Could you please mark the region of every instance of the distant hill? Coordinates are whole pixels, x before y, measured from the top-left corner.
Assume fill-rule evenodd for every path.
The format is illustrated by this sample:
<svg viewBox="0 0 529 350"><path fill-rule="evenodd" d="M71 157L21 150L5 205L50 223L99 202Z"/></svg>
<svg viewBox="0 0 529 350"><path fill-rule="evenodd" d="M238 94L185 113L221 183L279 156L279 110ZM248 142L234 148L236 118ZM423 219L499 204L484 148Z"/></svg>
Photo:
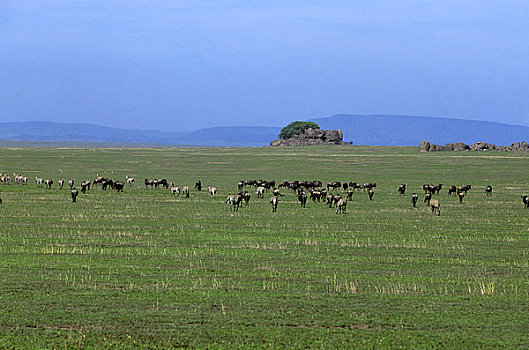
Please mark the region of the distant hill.
<svg viewBox="0 0 529 350"><path fill-rule="evenodd" d="M344 141L351 141L355 144L368 145L409 145L418 146L421 140L426 140L432 143L443 145L447 143L460 142L471 144L478 141L483 141L500 145L508 145L517 141L529 140L529 127L512 125L490 122L459 119L415 116L385 115L348 115L342 114L324 118L310 119L324 129L342 129L344 136Z"/></svg>
<svg viewBox="0 0 529 350"><path fill-rule="evenodd" d="M270 141L276 138L281 128L269 127L243 127L239 126L207 128L191 132L171 132L144 130L133 130L85 124L46 122L14 122L12 123L0 123L0 141L37 141L72 142L119 143L177 145L194 146L259 147L268 145Z"/></svg>
<svg viewBox="0 0 529 350"><path fill-rule="evenodd" d="M342 115L313 119L323 130L342 129L345 140L360 145L405 145L417 146L423 140L442 145L447 143L460 142L471 144L478 141L483 141L500 145L508 145L517 141L529 141L529 127L489 122L458 119L412 116L382 115ZM206 128L190 132L175 132L114 128L88 124L59 123L51 122L17 122L13 123L0 123L0 141L11 141L15 140L26 141L116 143L129 143L149 145L240 147L259 147L268 146L272 140L276 139L282 127L256 127L233 126Z"/></svg>

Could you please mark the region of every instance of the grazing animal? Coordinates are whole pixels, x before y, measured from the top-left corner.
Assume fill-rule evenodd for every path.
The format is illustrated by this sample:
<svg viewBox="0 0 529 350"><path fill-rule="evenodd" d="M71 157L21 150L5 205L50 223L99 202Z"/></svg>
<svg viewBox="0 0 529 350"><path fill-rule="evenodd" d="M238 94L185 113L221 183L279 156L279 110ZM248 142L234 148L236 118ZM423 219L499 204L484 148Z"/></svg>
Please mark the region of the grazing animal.
<svg viewBox="0 0 529 350"><path fill-rule="evenodd" d="M463 191L466 195L467 193L467 191L471 189L471 185L467 185L463 186L459 186L457 190L459 192Z"/></svg>
<svg viewBox="0 0 529 350"><path fill-rule="evenodd" d="M240 190L242 189L244 185L244 181L239 181L237 187L238 185L238 189Z"/></svg>
<svg viewBox="0 0 529 350"><path fill-rule="evenodd" d="M335 189L340 187L342 186L341 182L337 181L333 181L335 182L331 182L327 183L327 190L331 189L332 187L332 190L336 190Z"/></svg>
<svg viewBox="0 0 529 350"><path fill-rule="evenodd" d="M201 181L199 179L195 184L194 188L198 190L199 191L201 191L202 187Z"/></svg>
<svg viewBox="0 0 529 350"><path fill-rule="evenodd" d="M59 188L62 189L64 184L64 179L61 178L58 182Z"/></svg>
<svg viewBox="0 0 529 350"><path fill-rule="evenodd" d="M144 181L145 187L150 186L152 188L154 184L154 181L149 179L145 179Z"/></svg>
<svg viewBox="0 0 529 350"><path fill-rule="evenodd" d="M262 198L264 197L265 187L260 186L260 187L257 188L256 193L257 198Z"/></svg>
<svg viewBox="0 0 529 350"><path fill-rule="evenodd" d="M521 197L525 208L529 208L529 197L526 195L525 195Z"/></svg>
<svg viewBox="0 0 529 350"><path fill-rule="evenodd" d="M183 186L182 190L182 194L187 198L189 198L189 187L187 186Z"/></svg>
<svg viewBox="0 0 529 350"><path fill-rule="evenodd" d="M208 186L208 190L209 194L213 197L215 196L217 192L217 188L215 187Z"/></svg>
<svg viewBox="0 0 529 350"><path fill-rule="evenodd" d="M347 199L345 198L341 198L336 202L335 207L335 214L341 213L346 214Z"/></svg>
<svg viewBox="0 0 529 350"><path fill-rule="evenodd" d="M345 193L348 189L348 183L344 182L342 185L344 191Z"/></svg>
<svg viewBox="0 0 529 350"><path fill-rule="evenodd" d="M328 206L330 207L328 208L331 208L333 203L334 197L330 192L329 194L327 194L326 198L327 202L326 200Z"/></svg>
<svg viewBox="0 0 529 350"><path fill-rule="evenodd" d="M282 194L281 194L277 188L274 188L273 192L273 196L277 197L282 196L284 195Z"/></svg>
<svg viewBox="0 0 529 350"><path fill-rule="evenodd" d="M89 189L90 185L90 181L87 182L85 181L81 183L81 191L82 193L86 193L87 189Z"/></svg>
<svg viewBox="0 0 529 350"><path fill-rule="evenodd" d="M348 200L352 200L352 198L354 191L351 187L349 190L348 188L347 194L347 198Z"/></svg>
<svg viewBox="0 0 529 350"><path fill-rule="evenodd" d="M115 183L114 181L112 188L116 190L118 192L122 192L125 184L124 183L120 181L116 181Z"/></svg>
<svg viewBox="0 0 529 350"><path fill-rule="evenodd" d="M300 203L301 207L305 208L306 207L307 197L306 193L304 191L300 191L298 195L298 199Z"/></svg>
<svg viewBox="0 0 529 350"><path fill-rule="evenodd" d="M402 195L404 195L406 190L406 184L401 184L398 189L398 193Z"/></svg>
<svg viewBox="0 0 529 350"><path fill-rule="evenodd" d="M310 192L310 196L314 203L317 200L319 203L321 199L321 191L317 190L311 190Z"/></svg>
<svg viewBox="0 0 529 350"><path fill-rule="evenodd" d="M492 196L492 194L493 190L491 185L488 185L485 190L485 194L488 196Z"/></svg>
<svg viewBox="0 0 529 350"><path fill-rule="evenodd" d="M277 210L278 203L279 199L278 201L278 196L272 196L270 202L272 205L272 212L276 212Z"/></svg>
<svg viewBox="0 0 529 350"><path fill-rule="evenodd" d="M172 183L171 181L171 188L170 186L171 194L172 196L177 195L177 198L180 194L180 188L179 186L175 186L173 181Z"/></svg>
<svg viewBox="0 0 529 350"><path fill-rule="evenodd" d="M35 178L37 186L42 186L44 182L44 180L38 176L35 177Z"/></svg>
<svg viewBox="0 0 529 350"><path fill-rule="evenodd" d="M431 199L430 201L430 205L432 212L433 213L437 213L437 214L439 217L441 213L440 204L440 203L438 199Z"/></svg>
<svg viewBox="0 0 529 350"><path fill-rule="evenodd" d="M428 191L425 195L424 203L428 203L427 204L429 207L432 198L432 194L429 192Z"/></svg>
<svg viewBox="0 0 529 350"><path fill-rule="evenodd" d="M165 188L169 188L169 185L166 179L156 179L158 180L153 180L153 185L157 188L161 185Z"/></svg>
<svg viewBox="0 0 529 350"><path fill-rule="evenodd" d="M126 181L129 186L133 186L135 182L135 179L126 175Z"/></svg>
<svg viewBox="0 0 529 350"><path fill-rule="evenodd" d="M248 206L249 200L250 202L251 195L246 191L243 193L239 193L239 194L242 198L244 201L246 206Z"/></svg>
<svg viewBox="0 0 529 350"><path fill-rule="evenodd" d="M463 202L463 198L464 198L466 192L462 191L458 191L457 195L458 195L460 202L461 203Z"/></svg>
<svg viewBox="0 0 529 350"><path fill-rule="evenodd" d="M371 189L376 187L376 183L365 183L364 185L363 183L363 187L364 191L366 189Z"/></svg>
<svg viewBox="0 0 529 350"><path fill-rule="evenodd" d="M354 182L350 182L348 186L354 190L359 190L363 187L358 183Z"/></svg>
<svg viewBox="0 0 529 350"><path fill-rule="evenodd" d="M46 179L45 181L45 185L47 189L51 189L51 187L53 183L53 179Z"/></svg>
<svg viewBox="0 0 529 350"><path fill-rule="evenodd" d="M228 198L227 196L226 205L230 207L230 211L234 211L232 210L238 211L240 203L242 199L243 198L239 195L229 195Z"/></svg>
<svg viewBox="0 0 529 350"><path fill-rule="evenodd" d="M374 192L372 188L369 188L368 195L370 200L374 200L373 199Z"/></svg>
<svg viewBox="0 0 529 350"><path fill-rule="evenodd" d="M414 208L416 208L416 204L418 200L418 195L415 193L413 193L412 198L412 204Z"/></svg>
<svg viewBox="0 0 529 350"><path fill-rule="evenodd" d="M443 184L439 184L431 187L432 194L437 194L435 193L439 194L439 193L442 188Z"/></svg>
<svg viewBox="0 0 529 350"><path fill-rule="evenodd" d="M68 184L70 188L71 189L72 189L74 185L74 181L76 180L73 179L69 179Z"/></svg>
<svg viewBox="0 0 529 350"><path fill-rule="evenodd" d="M453 192L455 194L457 191L457 189L455 185L453 185L449 188L448 193L448 195L451 196Z"/></svg>
<svg viewBox="0 0 529 350"><path fill-rule="evenodd" d="M78 195L78 190L74 187L71 191L72 202L76 203L76 199Z"/></svg>

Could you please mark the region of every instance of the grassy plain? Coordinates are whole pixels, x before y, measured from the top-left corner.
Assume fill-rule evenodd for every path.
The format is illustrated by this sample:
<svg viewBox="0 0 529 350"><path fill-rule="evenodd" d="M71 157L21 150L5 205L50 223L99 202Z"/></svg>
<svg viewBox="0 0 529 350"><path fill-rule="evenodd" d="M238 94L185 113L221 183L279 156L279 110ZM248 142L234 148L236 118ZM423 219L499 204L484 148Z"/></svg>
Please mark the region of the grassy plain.
<svg viewBox="0 0 529 350"><path fill-rule="evenodd" d="M28 186L0 184L0 348L136 347L261 348L380 348L529 347L529 210L523 208L520 196L529 193L529 154L519 153L481 152L418 153L415 147L336 147L271 149L227 148L188 149L0 148L0 173L22 172L31 178ZM303 210L294 195L284 189L277 213L272 214L268 199L257 199L253 193L250 205L234 213L224 208L225 195L235 193L239 179L254 179L377 182L374 200L370 203L365 192L355 193L345 215L337 215L323 204L310 202ZM71 204L69 190L37 188L33 180L36 175L55 178L95 179L96 172L118 180L130 175L136 178L136 186L119 193L94 188ZM422 183L473 184L462 205L443 188L439 197L443 211L440 217L434 216L422 202ZM192 187L196 179L219 188L217 199L192 190L190 198L172 198L168 190L144 189L143 179L157 177ZM418 209L411 208L410 197L413 190L421 194ZM409 185L405 197L396 193L400 183ZM483 189L491 183L495 194L487 199Z"/></svg>

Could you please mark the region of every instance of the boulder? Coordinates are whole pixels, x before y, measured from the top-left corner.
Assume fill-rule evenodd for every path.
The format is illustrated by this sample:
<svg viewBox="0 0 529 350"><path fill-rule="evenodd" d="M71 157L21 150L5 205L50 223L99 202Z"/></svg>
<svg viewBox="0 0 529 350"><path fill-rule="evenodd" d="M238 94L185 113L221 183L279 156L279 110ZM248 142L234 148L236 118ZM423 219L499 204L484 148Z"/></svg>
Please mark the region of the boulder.
<svg viewBox="0 0 529 350"><path fill-rule="evenodd" d="M302 134L294 135L290 138L285 140L279 139L272 141L270 144L271 147L286 146L302 146L313 145L336 144L352 144L350 143L343 142L343 134L340 129L336 130L329 130L325 131L320 129L314 129L310 128L305 130Z"/></svg>
<svg viewBox="0 0 529 350"><path fill-rule="evenodd" d="M419 152L426 152L430 151L430 143L428 141L422 140L419 146Z"/></svg>
<svg viewBox="0 0 529 350"><path fill-rule="evenodd" d="M463 150L468 150L470 147L467 145L461 142L457 142L453 144L453 145L454 150L462 151Z"/></svg>

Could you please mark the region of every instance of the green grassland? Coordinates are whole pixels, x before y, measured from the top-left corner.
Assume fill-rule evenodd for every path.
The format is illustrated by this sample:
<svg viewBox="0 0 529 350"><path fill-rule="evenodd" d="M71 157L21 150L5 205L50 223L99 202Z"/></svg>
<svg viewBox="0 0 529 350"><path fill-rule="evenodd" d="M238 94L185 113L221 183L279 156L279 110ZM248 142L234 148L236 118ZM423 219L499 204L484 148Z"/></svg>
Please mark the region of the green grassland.
<svg viewBox="0 0 529 350"><path fill-rule="evenodd" d="M520 196L529 193L529 155L524 153L476 152L418 153L415 147L374 147L338 146L272 149L232 148L128 149L70 148L0 148L0 173L20 172L30 177L29 185L0 184L0 348L136 347L247 348L424 348L529 347L529 210L523 206ZM303 180L377 182L372 203L365 192L355 192L345 214L337 214L322 203L309 203L301 209L294 194L283 188L277 213L272 213L268 195L258 200L253 190L250 205L233 213L224 206L226 195L236 193L238 180L261 179L272 180ZM125 175L136 177L136 186L119 193L95 188L72 204L69 190L56 188L58 178L94 179L97 174L124 181ZM193 185L196 180L219 189L217 198L192 189L190 198L172 197L167 189L145 189L143 178L165 178L179 185ZM439 196L443 213L437 218L423 203L423 183L445 184ZM461 205L456 197L448 197L446 186L472 184L472 188ZM51 191L35 186L35 175L56 179ZM417 210L411 207L410 197L413 190L421 194ZM398 195L396 188L403 182L409 187L405 196ZM484 188L492 184L495 195L486 198Z"/></svg>

